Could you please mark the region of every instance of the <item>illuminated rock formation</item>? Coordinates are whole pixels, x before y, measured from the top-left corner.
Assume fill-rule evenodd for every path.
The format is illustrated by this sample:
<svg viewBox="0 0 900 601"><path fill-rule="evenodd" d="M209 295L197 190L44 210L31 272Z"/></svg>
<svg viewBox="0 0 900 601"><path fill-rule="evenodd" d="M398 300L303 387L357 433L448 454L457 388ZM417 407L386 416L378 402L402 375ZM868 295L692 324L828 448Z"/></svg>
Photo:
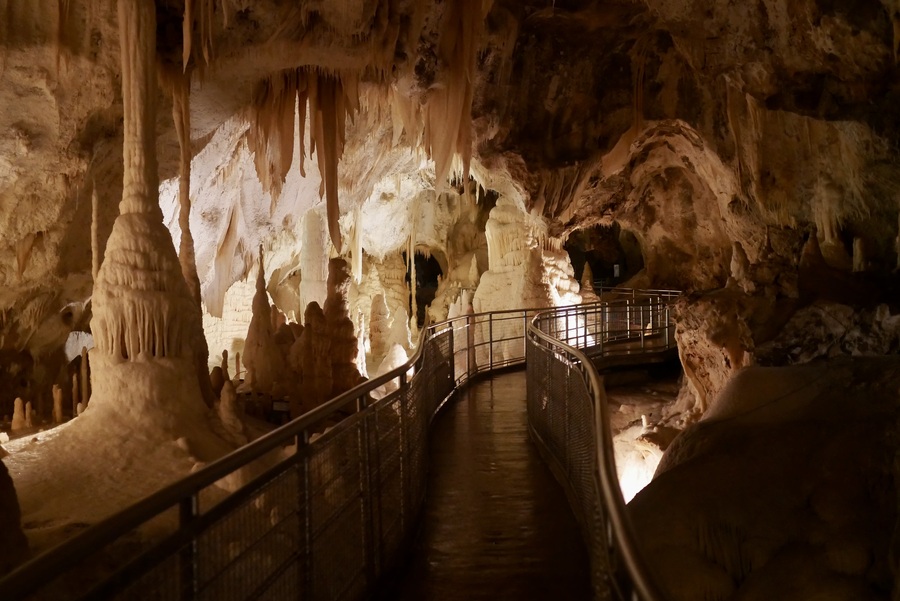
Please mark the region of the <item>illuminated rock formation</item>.
<svg viewBox="0 0 900 601"><path fill-rule="evenodd" d="M169 431L180 419L197 420L202 414L202 406L197 405L200 392L196 377L194 340L200 326L171 238L163 223L158 201L158 181L155 153L155 17L152 11L120 2L120 22L123 38L123 97L125 109L125 181L119 216L115 221L94 289L92 329L96 346L91 354L93 395L91 406L98 413L117 412L125 416L139 416L145 427L157 426Z"/></svg>
<svg viewBox="0 0 900 601"><path fill-rule="evenodd" d="M253 298L253 315L245 341L243 358L247 373L245 384L248 389L268 395L283 394L285 374L284 357L276 344L272 312L265 284L265 274L262 251L260 248L259 265L256 292Z"/></svg>
<svg viewBox="0 0 900 601"><path fill-rule="evenodd" d="M12 417L11 428L14 431L26 429L26 417L24 401L20 398L16 398L14 405L14 412Z"/></svg>
<svg viewBox="0 0 900 601"><path fill-rule="evenodd" d="M342 259L332 259L329 263L328 290L323 313L330 345L332 388L329 396L336 396L360 383L363 379L356 366L356 361L358 350L357 341L354 335L354 327L349 315L349 304L348 299L350 283L349 265Z"/></svg>

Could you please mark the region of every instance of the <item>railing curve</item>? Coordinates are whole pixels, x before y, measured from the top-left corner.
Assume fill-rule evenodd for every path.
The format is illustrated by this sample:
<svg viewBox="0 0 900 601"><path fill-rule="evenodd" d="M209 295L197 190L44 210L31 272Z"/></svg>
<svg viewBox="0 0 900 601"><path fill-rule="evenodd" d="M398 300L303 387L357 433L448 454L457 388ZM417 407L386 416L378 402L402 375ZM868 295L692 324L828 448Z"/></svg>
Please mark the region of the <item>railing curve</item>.
<svg viewBox="0 0 900 601"><path fill-rule="evenodd" d="M617 598L623 600L664 601L665 597L644 561L628 515L618 480L604 383L596 367L608 367L633 361L643 363L663 358L675 348L674 327L670 313L670 305L678 295L675 291L626 291L597 304L547 310L538 314L529 325L527 350L529 427L532 437L566 490L572 507L582 526L590 552L592 584L596 599ZM590 424L593 430L586 433L584 424Z"/></svg>

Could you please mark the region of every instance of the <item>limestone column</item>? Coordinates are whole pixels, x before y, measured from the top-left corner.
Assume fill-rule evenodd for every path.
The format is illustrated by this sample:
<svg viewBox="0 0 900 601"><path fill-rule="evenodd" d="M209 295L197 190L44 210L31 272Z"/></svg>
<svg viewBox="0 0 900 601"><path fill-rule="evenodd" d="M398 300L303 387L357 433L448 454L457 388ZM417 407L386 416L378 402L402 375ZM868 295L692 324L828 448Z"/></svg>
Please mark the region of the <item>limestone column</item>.
<svg viewBox="0 0 900 601"><path fill-rule="evenodd" d="M198 328L195 305L183 277L181 267L159 206L155 132L156 114L156 37L155 2L118 1L122 71L122 91L124 110L124 183L119 215L114 223L94 288L92 328L96 346L91 352L93 395L89 415L112 411L137 420L145 427L172 427L181 420L202 415L203 405L196 375L194 347Z"/></svg>

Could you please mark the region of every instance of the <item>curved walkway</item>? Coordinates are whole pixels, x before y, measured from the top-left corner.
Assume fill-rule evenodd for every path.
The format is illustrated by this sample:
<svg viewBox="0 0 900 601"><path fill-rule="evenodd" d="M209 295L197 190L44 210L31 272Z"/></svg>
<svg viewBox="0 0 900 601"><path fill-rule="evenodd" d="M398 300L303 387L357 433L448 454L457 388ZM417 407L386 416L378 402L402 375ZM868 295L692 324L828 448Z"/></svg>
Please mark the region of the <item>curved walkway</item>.
<svg viewBox="0 0 900 601"><path fill-rule="evenodd" d="M527 436L526 377L524 370L496 375L472 384L455 399L436 420L430 435L430 470L426 504L422 519L422 529L399 580L382 598L400 601L511 600L581 600L590 598L588 558L583 539L562 490Z"/></svg>

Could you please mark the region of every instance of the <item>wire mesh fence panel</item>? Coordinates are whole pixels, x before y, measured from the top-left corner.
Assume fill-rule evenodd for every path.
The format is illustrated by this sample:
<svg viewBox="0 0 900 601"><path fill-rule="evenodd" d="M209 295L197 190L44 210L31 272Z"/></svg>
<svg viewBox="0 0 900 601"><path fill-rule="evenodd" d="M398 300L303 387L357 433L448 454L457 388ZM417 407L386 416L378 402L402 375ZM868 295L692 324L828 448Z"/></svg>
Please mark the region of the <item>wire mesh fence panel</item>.
<svg viewBox="0 0 900 601"><path fill-rule="evenodd" d="M401 401L400 394L390 399L377 403L370 408L374 415L373 428L370 433L373 444L370 456L373 465L374 483L377 488L377 509L375 531L379 549L378 556L382 558L391 557L398 552L403 536L404 512L407 508L404 499L402 472L402 457L404 449L402 444ZM384 566L379 566L379 572Z"/></svg>
<svg viewBox="0 0 900 601"><path fill-rule="evenodd" d="M257 490L248 498L200 534L193 543L195 578L201 598L242 599L261 589L269 578L284 569L285 562L292 560L298 552L301 537L297 489L297 469L289 468Z"/></svg>
<svg viewBox="0 0 900 601"><path fill-rule="evenodd" d="M183 558L184 552L189 550L189 546L185 545L175 553L165 559L151 570L132 582L125 588L117 593L114 598L123 601L180 601L187 598L191 598L192 593L190 581Z"/></svg>
<svg viewBox="0 0 900 601"><path fill-rule="evenodd" d="M490 362L492 368L502 367L524 361L524 350L523 341L526 324L522 312L501 312L493 316L491 327L490 350Z"/></svg>
<svg viewBox="0 0 900 601"><path fill-rule="evenodd" d="M527 353L529 427L540 448L555 467L588 542L594 598L634 601L641 598L656 599L660 597L636 553L634 541L622 533L628 528L616 528L620 534L614 535L613 523L621 526L627 523L624 502L619 491L614 465L607 461L612 449L602 381L594 370L586 351L596 352L600 361L613 355L641 353L674 347L668 306L674 296L630 292L616 296L616 300L591 305L553 310L537 315L528 334ZM647 594L638 597L638 588ZM629 549L627 556L621 549Z"/></svg>
<svg viewBox="0 0 900 601"><path fill-rule="evenodd" d="M455 387L453 373L452 347L453 341L452 330L446 329L441 333L428 340L426 350L426 376L433 386L431 393L433 398L442 401L452 393Z"/></svg>
<svg viewBox="0 0 900 601"><path fill-rule="evenodd" d="M365 537L363 497L366 492L361 448L364 434L362 414L356 414L347 418L320 438L311 443L309 461L310 478L311 548L312 599L334 599L353 598L353 592L366 589L366 547L369 542Z"/></svg>

